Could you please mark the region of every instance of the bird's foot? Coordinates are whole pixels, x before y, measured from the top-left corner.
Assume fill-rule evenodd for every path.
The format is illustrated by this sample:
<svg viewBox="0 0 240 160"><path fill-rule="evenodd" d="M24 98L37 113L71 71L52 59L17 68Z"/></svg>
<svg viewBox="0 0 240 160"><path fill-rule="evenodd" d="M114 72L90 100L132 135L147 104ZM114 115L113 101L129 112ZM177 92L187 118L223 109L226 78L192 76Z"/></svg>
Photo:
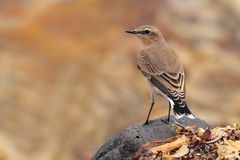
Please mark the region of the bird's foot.
<svg viewBox="0 0 240 160"><path fill-rule="evenodd" d="M162 119L162 122L166 123L164 124L169 124L170 123L170 119Z"/></svg>
<svg viewBox="0 0 240 160"><path fill-rule="evenodd" d="M149 120L146 120L143 125L148 125L149 124Z"/></svg>

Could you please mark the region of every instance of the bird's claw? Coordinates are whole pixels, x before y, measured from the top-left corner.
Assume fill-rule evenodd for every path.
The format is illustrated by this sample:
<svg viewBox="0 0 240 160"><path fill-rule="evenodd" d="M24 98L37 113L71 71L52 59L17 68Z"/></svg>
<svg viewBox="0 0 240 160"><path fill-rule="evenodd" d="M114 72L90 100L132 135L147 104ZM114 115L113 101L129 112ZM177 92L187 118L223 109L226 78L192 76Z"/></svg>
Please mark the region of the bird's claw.
<svg viewBox="0 0 240 160"><path fill-rule="evenodd" d="M143 125L148 125L149 123L148 119L147 121L145 121Z"/></svg>
<svg viewBox="0 0 240 160"><path fill-rule="evenodd" d="M170 122L170 120L168 119L162 119L162 122L166 123L164 124L169 124Z"/></svg>

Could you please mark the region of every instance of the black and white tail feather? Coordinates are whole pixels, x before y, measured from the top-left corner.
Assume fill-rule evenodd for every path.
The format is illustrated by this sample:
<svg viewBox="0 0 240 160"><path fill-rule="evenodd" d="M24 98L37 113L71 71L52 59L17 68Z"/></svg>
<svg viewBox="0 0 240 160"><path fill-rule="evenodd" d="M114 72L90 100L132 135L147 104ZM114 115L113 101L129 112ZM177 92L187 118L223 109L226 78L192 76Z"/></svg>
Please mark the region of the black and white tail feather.
<svg viewBox="0 0 240 160"><path fill-rule="evenodd" d="M179 119L183 117L184 116L186 116L192 119L195 119L195 117L191 112L188 107L185 101L180 101L182 102L176 101L174 102L173 100L169 100L172 108L173 108L174 114L177 119Z"/></svg>

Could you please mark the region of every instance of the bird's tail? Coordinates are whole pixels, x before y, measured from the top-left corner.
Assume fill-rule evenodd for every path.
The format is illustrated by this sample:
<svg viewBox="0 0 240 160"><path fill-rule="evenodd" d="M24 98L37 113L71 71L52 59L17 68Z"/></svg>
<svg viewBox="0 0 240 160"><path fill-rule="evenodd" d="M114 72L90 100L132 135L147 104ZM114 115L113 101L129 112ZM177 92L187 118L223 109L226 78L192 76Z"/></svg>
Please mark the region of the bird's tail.
<svg viewBox="0 0 240 160"><path fill-rule="evenodd" d="M192 114L187 105L186 102L182 101L181 103L172 103L173 110L176 118L178 119L184 117L182 116L186 116L192 119L195 119L195 116Z"/></svg>

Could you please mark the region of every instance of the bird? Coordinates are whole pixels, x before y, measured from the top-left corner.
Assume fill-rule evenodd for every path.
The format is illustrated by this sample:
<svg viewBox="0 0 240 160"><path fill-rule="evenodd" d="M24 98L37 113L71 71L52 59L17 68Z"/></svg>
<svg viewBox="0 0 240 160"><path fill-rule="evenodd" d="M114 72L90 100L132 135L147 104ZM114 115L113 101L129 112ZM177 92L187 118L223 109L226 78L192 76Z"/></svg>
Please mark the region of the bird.
<svg viewBox="0 0 240 160"><path fill-rule="evenodd" d="M185 80L185 75L183 66L179 58L174 51L174 50L169 47L162 34L155 26L145 25L141 25L134 29L130 30L126 30L127 33L136 35L140 39L142 43L143 48L138 52L137 57L137 66L143 76L147 79L147 83L150 87L150 109L148 113L147 118L144 124L146 125L149 124L149 118L151 114L155 101L155 96L162 96L168 100L169 104L168 115L167 120L163 120L167 123L171 122L170 121L171 107L177 120L185 116L195 120L195 117L189 109L186 103L185 98L186 91Z"/></svg>

